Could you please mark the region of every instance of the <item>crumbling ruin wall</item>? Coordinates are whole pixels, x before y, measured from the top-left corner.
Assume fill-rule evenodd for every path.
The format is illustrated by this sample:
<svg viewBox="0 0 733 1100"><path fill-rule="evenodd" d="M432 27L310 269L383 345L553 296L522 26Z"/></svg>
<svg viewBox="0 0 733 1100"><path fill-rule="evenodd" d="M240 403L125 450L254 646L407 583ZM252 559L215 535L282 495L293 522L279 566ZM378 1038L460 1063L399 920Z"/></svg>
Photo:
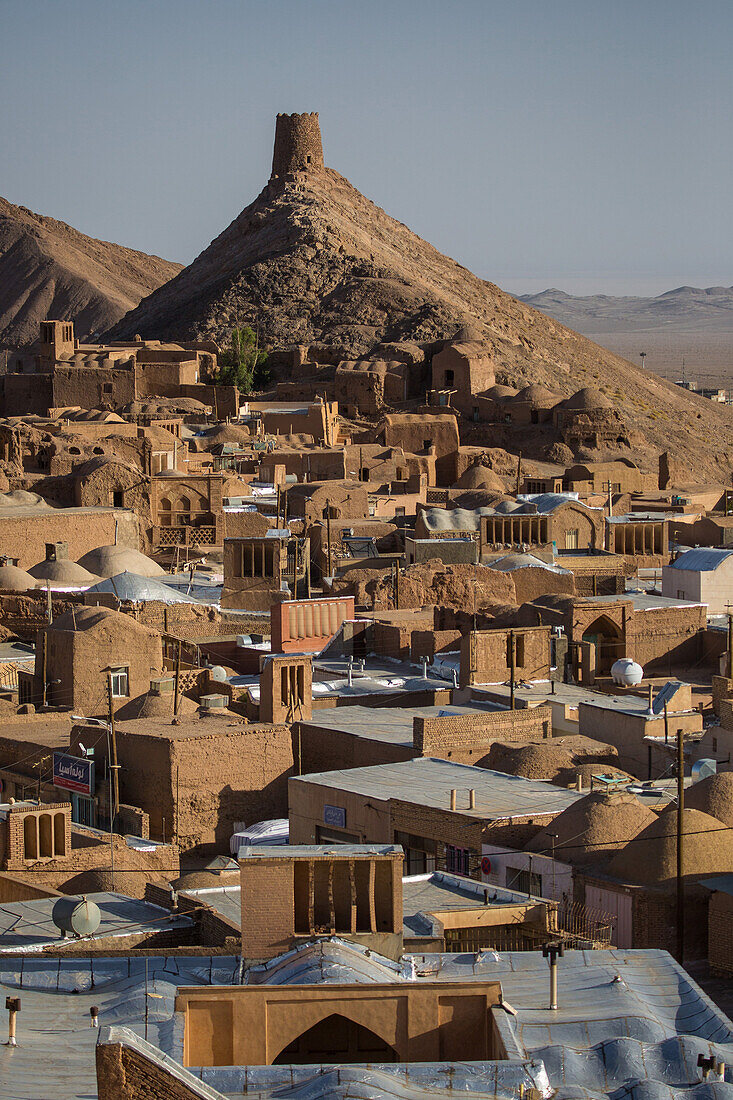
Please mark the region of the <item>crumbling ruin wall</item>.
<svg viewBox="0 0 733 1100"><path fill-rule="evenodd" d="M493 603L516 604L516 589L511 575L472 565L460 565L446 566L436 558L428 562L411 566L400 572L398 584L399 607L404 609L438 605L474 610ZM392 609L396 607L394 581L392 576L379 573L376 577L373 570L354 569L335 582L334 590L340 594L354 594L358 607Z"/></svg>

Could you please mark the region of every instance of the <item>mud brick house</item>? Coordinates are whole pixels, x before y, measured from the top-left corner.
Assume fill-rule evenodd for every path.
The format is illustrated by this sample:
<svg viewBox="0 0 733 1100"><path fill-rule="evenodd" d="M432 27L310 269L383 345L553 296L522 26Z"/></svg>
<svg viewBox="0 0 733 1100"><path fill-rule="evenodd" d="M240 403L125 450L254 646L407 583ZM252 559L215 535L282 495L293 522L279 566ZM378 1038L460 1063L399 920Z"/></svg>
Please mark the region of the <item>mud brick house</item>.
<svg viewBox="0 0 733 1100"><path fill-rule="evenodd" d="M337 597L292 601L287 601L271 607L270 615L271 631L271 649L273 653L286 652L320 652L337 632L345 621L354 619L354 598L350 596L335 596Z"/></svg>
<svg viewBox="0 0 733 1100"><path fill-rule="evenodd" d="M334 378L334 392L336 399L348 415L376 415L382 412L386 406L393 406L407 400L409 388L410 368L408 364L395 360L373 359L345 360L338 364Z"/></svg>
<svg viewBox="0 0 733 1100"><path fill-rule="evenodd" d="M293 777L289 783L290 842L298 844L343 843L401 844L405 852L405 870L409 875L441 870L479 877L483 841L519 848L581 796L549 784L443 760L426 757L397 763Z"/></svg>
<svg viewBox="0 0 733 1100"><path fill-rule="evenodd" d="M590 508L578 501L559 494L542 494L511 502L504 502L492 509L481 509L481 545L488 549L500 549L504 547L526 547L532 550L542 549L571 550L603 549L603 514L601 510Z"/></svg>
<svg viewBox="0 0 733 1100"><path fill-rule="evenodd" d="M333 520L346 521L368 519L370 514L369 495L365 484L355 481L329 481L322 482L311 481L290 486L287 492L288 516L294 519L303 519L306 526L329 516Z"/></svg>
<svg viewBox="0 0 733 1100"><path fill-rule="evenodd" d="M450 485L453 480L456 453L460 444L458 424L455 414L447 409L444 413L427 413L422 414L398 413L386 415L377 430L378 440L386 446L398 447L411 454L430 458L434 464L429 473L429 485Z"/></svg>
<svg viewBox="0 0 733 1100"><path fill-rule="evenodd" d="M241 922L243 952L249 961L264 961L324 933L343 936L389 958L399 959L402 947L402 886L403 850L395 845L339 845L335 846L289 845L281 847L245 848L240 850Z"/></svg>
<svg viewBox="0 0 733 1100"><path fill-rule="evenodd" d="M627 514L606 517L607 543L609 551L630 560L635 569L660 567L668 562L670 549L670 530L674 517L663 513L632 512Z"/></svg>
<svg viewBox="0 0 733 1100"><path fill-rule="evenodd" d="M61 802L50 805L26 802L17 802L0 806L0 871L22 871L41 860L65 859L71 854L71 804Z"/></svg>
<svg viewBox="0 0 733 1100"><path fill-rule="evenodd" d="M225 538L224 543L224 578L221 602L222 606L257 611L269 611L273 604L301 595L301 588L304 584L310 555L310 540L294 538L287 530L272 529L263 537Z"/></svg>
<svg viewBox="0 0 733 1100"><path fill-rule="evenodd" d="M560 439L574 451L581 448L598 449L605 446L616 449L630 444L625 423L608 398L594 388L587 387L580 390L554 407L552 417L553 426L558 430Z"/></svg>
<svg viewBox="0 0 733 1100"><path fill-rule="evenodd" d="M227 711L213 716L181 716L176 726L167 721L142 718L116 724L120 800L127 805L137 807L149 816L150 837L174 842L181 849L201 856L229 851L229 842L237 822L253 822L287 815L287 783L293 768L292 738L288 726L249 723ZM108 748L104 737L95 746L95 762L99 788L95 798L104 806L107 795L103 788ZM80 741L86 745L95 737L93 729L80 723L72 729L70 752L78 754Z"/></svg>
<svg viewBox="0 0 733 1100"><path fill-rule="evenodd" d="M558 640L549 626L539 626L473 631L463 635L460 642L460 673L459 682L462 688L471 684L502 683L510 678L513 662L515 681L549 680L553 669L558 668Z"/></svg>
<svg viewBox="0 0 733 1100"><path fill-rule="evenodd" d="M224 541L223 486L224 478L222 473L183 473L177 470L163 469L150 480L151 515L154 547L165 548L180 546L222 546Z"/></svg>
<svg viewBox="0 0 733 1100"><path fill-rule="evenodd" d="M495 383L495 368L490 351L479 334L466 328L460 330L451 342L447 343L432 359L432 385L433 395L443 393L449 396L449 405L463 415L478 420L479 409L476 396L485 391Z"/></svg>
<svg viewBox="0 0 733 1100"><path fill-rule="evenodd" d="M137 622L130 616L102 607L73 607L39 631L31 698L38 700L45 696L51 705L69 708L75 713L91 716L108 714L108 674L111 674L112 705L116 710L131 700L148 692L151 679L162 672L163 664L161 635Z"/></svg>
<svg viewBox="0 0 733 1100"><path fill-rule="evenodd" d="M551 736L551 710L546 706L510 710L505 703L469 703L463 706L454 705L395 707L358 705L316 710L308 717L297 722L294 732L300 772L304 774L319 770L349 769L396 762L422 757L437 757L481 767L487 766L491 747L496 741L511 742L540 741Z"/></svg>
<svg viewBox="0 0 733 1100"><path fill-rule="evenodd" d="M67 320L48 320L41 323L39 339L28 347L12 353L3 383L4 415L47 415L50 409L70 407L120 409L150 397L189 397L203 401L212 396L213 387L203 381L216 367L216 353L213 345L186 345L137 340L106 345L81 344L75 339L73 324ZM238 415L238 395L235 387L218 387L217 399L221 415Z"/></svg>
<svg viewBox="0 0 733 1100"><path fill-rule="evenodd" d="M704 604L638 592L592 597L545 596L533 601L544 623L562 628L567 639L574 678L584 683L593 683L596 673L608 674L614 661L620 657L629 657L638 662L648 672L671 673L673 669L683 669L699 662L704 656L706 609Z"/></svg>
<svg viewBox="0 0 733 1100"><path fill-rule="evenodd" d="M38 498L37 502L19 503L10 498L0 509L0 553L16 560L20 568L27 570L46 558L46 545L55 542L66 542L70 558L76 560L98 546L117 543L137 549L140 542L139 519L131 510L113 507L83 507L51 508Z"/></svg>
<svg viewBox="0 0 733 1100"><path fill-rule="evenodd" d="M631 459L622 458L613 461L576 464L566 469L563 478L563 487L566 491L577 492L580 496L608 493L609 489L613 494L642 492L645 487L644 478L638 467Z"/></svg>
<svg viewBox="0 0 733 1100"><path fill-rule="evenodd" d="M336 443L338 433L339 411L337 402L318 398L314 401L307 403L248 401L243 411L244 415L261 422L263 431L269 435L307 435L316 443L331 447Z"/></svg>

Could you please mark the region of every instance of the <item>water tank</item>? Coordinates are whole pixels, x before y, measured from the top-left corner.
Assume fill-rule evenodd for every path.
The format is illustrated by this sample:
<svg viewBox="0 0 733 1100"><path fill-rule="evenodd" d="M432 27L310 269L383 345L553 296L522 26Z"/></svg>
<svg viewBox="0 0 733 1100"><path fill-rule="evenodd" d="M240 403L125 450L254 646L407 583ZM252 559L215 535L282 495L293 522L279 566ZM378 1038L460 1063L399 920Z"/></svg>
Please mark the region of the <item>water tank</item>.
<svg viewBox="0 0 733 1100"><path fill-rule="evenodd" d="M200 696L199 701L201 707L206 710L217 709L225 709L229 704L229 697L226 695L208 694Z"/></svg>
<svg viewBox="0 0 733 1100"><path fill-rule="evenodd" d="M209 668L208 670L209 680L212 681L223 683L227 681L227 671L221 666L217 665Z"/></svg>
<svg viewBox="0 0 733 1100"><path fill-rule="evenodd" d="M70 896L59 898L52 908L52 919L57 928L61 931L63 939L68 934L78 937L92 935L98 930L101 922L101 914L97 905L85 897Z"/></svg>
<svg viewBox="0 0 733 1100"><path fill-rule="evenodd" d="M620 658L612 664L611 673L614 683L626 686L635 686L641 683L643 676L643 671L642 666L629 658Z"/></svg>

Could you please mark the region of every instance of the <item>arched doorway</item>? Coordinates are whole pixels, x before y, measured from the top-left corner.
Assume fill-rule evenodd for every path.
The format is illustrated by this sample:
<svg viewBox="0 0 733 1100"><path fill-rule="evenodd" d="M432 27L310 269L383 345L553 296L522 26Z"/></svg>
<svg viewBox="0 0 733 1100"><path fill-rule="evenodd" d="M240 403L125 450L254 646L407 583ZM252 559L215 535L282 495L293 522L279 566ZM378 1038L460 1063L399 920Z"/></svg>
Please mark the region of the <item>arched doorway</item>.
<svg viewBox="0 0 733 1100"><path fill-rule="evenodd" d="M389 1063L399 1061L397 1053L387 1042L367 1028L339 1014L333 1014L307 1030L285 1048L273 1061L272 1065L348 1063Z"/></svg>
<svg viewBox="0 0 733 1100"><path fill-rule="evenodd" d="M612 665L619 658L625 656L625 646L623 636L619 627L606 615L602 615L597 618L587 627L582 636L582 641L595 645L595 667L597 673L609 673Z"/></svg>

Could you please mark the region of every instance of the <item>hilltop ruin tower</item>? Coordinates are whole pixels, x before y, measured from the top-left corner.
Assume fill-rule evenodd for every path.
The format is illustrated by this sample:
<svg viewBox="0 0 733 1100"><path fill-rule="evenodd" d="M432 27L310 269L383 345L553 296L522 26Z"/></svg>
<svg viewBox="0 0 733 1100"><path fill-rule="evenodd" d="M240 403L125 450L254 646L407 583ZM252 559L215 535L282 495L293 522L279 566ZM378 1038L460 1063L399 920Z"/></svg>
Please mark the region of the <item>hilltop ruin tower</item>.
<svg viewBox="0 0 733 1100"><path fill-rule="evenodd" d="M297 114L277 114L271 178L325 167L324 163L320 127L317 112Z"/></svg>

